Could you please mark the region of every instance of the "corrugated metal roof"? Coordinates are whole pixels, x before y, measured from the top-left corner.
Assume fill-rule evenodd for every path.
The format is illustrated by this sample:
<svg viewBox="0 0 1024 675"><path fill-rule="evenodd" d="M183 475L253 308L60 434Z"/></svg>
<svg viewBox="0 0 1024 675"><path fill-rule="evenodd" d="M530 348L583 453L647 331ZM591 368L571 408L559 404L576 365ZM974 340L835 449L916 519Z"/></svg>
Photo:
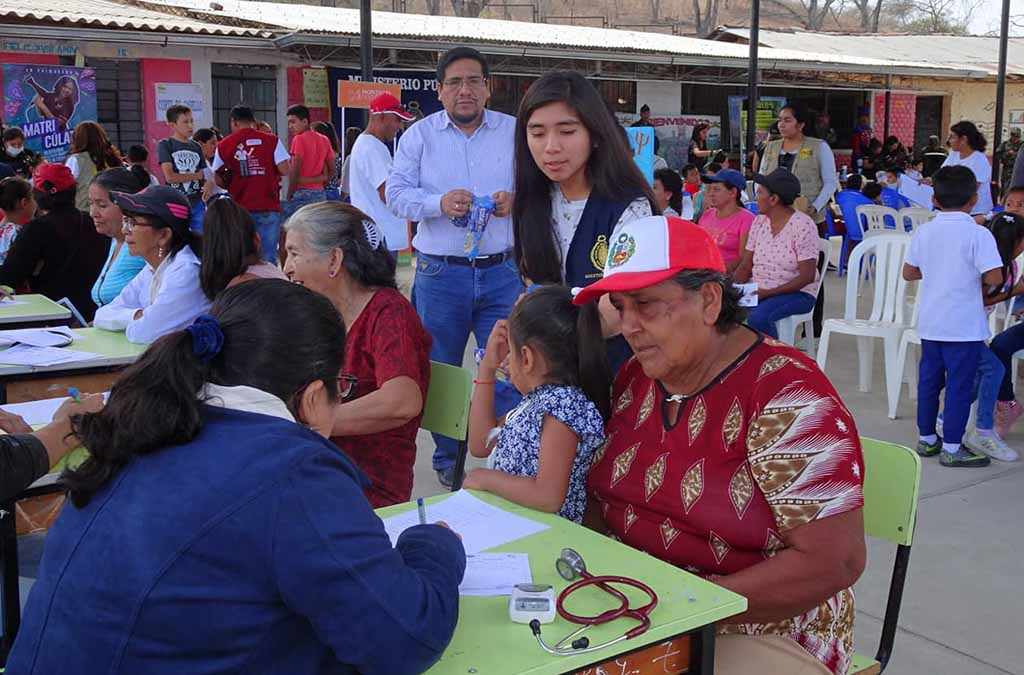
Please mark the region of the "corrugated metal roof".
<svg viewBox="0 0 1024 675"><path fill-rule="evenodd" d="M268 37L272 34L265 28L235 26L227 22L212 22L200 20L182 12L177 14L168 8L157 10L109 0L1 0L0 5L0 19L13 18L97 27L151 31L259 37Z"/></svg>
<svg viewBox="0 0 1024 675"><path fill-rule="evenodd" d="M615 52L632 52L727 59L746 62L748 50L743 46L689 37L579 26L458 17L408 14L374 11L372 24L374 36L537 46ZM359 11L355 9L287 4L246 0L216 0L223 10L216 13L248 20L279 25L300 33L323 33L355 36L359 34ZM938 67L921 59L885 60L855 55L838 56L833 53L816 53L812 50L764 49L759 56L764 62L815 63L860 66L862 72L901 66L926 70ZM212 13L209 0L151 0L151 6L165 5Z"/></svg>
<svg viewBox="0 0 1024 675"><path fill-rule="evenodd" d="M998 71L999 38L990 36L825 33L821 32L763 30L759 30L759 44L772 48L790 46L795 42L810 51L848 57L867 53L900 60L904 59L927 62L946 67L972 69L995 75ZM1024 37L1008 39L1007 72L1012 75L1024 75ZM721 28L717 33L729 35L749 41L749 28Z"/></svg>

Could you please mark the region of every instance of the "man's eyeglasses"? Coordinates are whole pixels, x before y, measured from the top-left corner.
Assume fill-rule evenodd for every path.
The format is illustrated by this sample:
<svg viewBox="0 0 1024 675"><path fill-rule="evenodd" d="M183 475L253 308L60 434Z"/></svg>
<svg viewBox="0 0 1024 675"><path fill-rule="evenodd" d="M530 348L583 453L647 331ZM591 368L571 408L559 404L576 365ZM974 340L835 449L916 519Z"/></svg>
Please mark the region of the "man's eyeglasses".
<svg viewBox="0 0 1024 675"><path fill-rule="evenodd" d="M478 89L483 87L487 80L483 77L479 76L473 76L466 78L450 78L443 81L444 88L450 88L457 91L461 89L464 84L469 86L472 89Z"/></svg>

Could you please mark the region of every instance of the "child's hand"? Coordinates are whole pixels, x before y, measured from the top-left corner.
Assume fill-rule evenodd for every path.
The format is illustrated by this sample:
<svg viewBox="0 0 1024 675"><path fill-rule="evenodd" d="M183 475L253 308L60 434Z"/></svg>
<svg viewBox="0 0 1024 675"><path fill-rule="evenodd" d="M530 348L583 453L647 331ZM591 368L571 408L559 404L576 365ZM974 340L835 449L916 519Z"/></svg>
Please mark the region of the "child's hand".
<svg viewBox="0 0 1024 675"><path fill-rule="evenodd" d="M500 367L507 357L510 350L508 334L508 324L506 320L500 320L495 323L486 345L485 354L480 364L482 369L495 370Z"/></svg>

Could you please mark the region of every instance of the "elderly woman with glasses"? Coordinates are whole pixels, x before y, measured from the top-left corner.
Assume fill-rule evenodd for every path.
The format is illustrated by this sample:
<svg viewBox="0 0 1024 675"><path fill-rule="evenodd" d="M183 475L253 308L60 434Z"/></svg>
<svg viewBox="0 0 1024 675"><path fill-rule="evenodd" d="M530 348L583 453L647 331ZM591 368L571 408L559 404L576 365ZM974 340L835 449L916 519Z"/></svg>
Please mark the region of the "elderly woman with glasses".
<svg viewBox="0 0 1024 675"><path fill-rule="evenodd" d="M112 302L97 310L94 325L105 330L124 331L129 341L137 343L151 343L165 334L184 328L210 307L210 301L204 294L200 284L199 241L189 227L189 202L181 192L167 186L157 185L135 194L112 191L109 197L123 213L124 241L131 255L142 257L147 264Z"/></svg>
<svg viewBox="0 0 1024 675"><path fill-rule="evenodd" d="M431 339L410 302L396 289L396 264L378 227L359 210L339 202L328 201L302 207L285 223L287 259L284 271L290 279L328 297L342 316L347 330L344 372L357 379L348 401L335 410L330 437L373 481L366 494L374 508L404 502L411 498L417 434L429 383ZM340 386L351 389L352 383L343 378Z"/></svg>
<svg viewBox="0 0 1024 675"><path fill-rule="evenodd" d="M609 442L593 458L588 479L589 504L585 523L657 558L700 575L747 598L747 611L724 622L715 648L716 674L749 673L753 662L761 674L845 675L853 650L853 586L866 564L862 507L863 458L853 416L813 360L794 349L743 326L739 297L716 245L706 231L680 218L649 217L626 224L613 237L603 278L579 292L576 303L590 302L607 293L620 316L622 333L636 355L619 370L612 397L613 411L605 432Z"/></svg>

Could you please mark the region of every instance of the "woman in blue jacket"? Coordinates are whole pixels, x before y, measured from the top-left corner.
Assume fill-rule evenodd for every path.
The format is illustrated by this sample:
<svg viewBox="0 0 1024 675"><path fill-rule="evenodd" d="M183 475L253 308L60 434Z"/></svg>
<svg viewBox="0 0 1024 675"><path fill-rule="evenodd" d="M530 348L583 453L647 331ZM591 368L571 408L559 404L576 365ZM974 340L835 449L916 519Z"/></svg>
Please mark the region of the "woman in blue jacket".
<svg viewBox="0 0 1024 675"><path fill-rule="evenodd" d="M92 457L66 477L71 501L49 534L38 581L30 594L21 629L8 662L8 672L149 675L236 673L268 675L397 675L421 673L436 661L448 643L458 620L458 588L466 562L460 539L442 525L423 525L407 529L394 547L363 495L364 475L325 436L343 394L344 326L329 300L298 285L280 280L257 280L228 289L194 325L159 339L113 388L105 410L73 419L73 427Z"/></svg>

